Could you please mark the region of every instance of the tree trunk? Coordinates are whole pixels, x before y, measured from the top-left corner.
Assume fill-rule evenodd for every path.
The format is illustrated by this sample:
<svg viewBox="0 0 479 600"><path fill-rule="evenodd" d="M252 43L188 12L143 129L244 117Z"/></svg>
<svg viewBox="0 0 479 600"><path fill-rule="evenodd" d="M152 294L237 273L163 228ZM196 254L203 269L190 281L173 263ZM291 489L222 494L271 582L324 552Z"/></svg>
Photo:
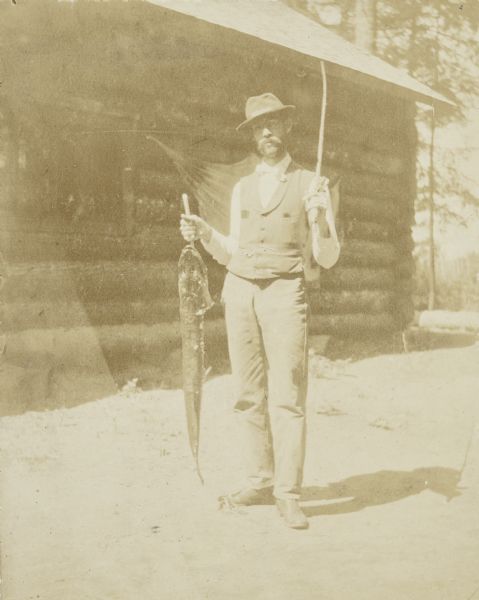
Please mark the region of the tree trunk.
<svg viewBox="0 0 479 600"><path fill-rule="evenodd" d="M479 333L479 312L469 311L455 311L437 310L435 311L424 311L417 314L416 318L417 326L434 330L469 331Z"/></svg>
<svg viewBox="0 0 479 600"><path fill-rule="evenodd" d="M429 153L429 221L428 225L429 229L429 288L428 309L432 310L436 308L436 279L435 256L434 226L435 208L434 204L435 196L435 175L434 150L436 123L435 111L433 106L431 114L431 135ZM436 29L435 42L433 47L434 55L434 84L437 85L438 81L438 60L439 42L438 35L439 25L437 11L436 14Z"/></svg>
<svg viewBox="0 0 479 600"><path fill-rule="evenodd" d="M376 0L355 0L355 44L360 47L372 53L375 52L376 40Z"/></svg>
<svg viewBox="0 0 479 600"><path fill-rule="evenodd" d="M429 156L429 195L428 208L429 216L428 227L429 231L428 244L429 253L428 276L429 287L428 310L434 310L436 303L436 283L435 254L434 231L434 205L435 183L434 160L434 147L435 131L436 125L434 108L431 114L431 136Z"/></svg>
<svg viewBox="0 0 479 600"><path fill-rule="evenodd" d="M7 132L6 141L6 170L8 183L7 184L7 197L2 199L2 204L10 209L15 205L18 189L18 165L19 143L16 120L12 110L4 99L0 97L0 109L3 116L4 124Z"/></svg>

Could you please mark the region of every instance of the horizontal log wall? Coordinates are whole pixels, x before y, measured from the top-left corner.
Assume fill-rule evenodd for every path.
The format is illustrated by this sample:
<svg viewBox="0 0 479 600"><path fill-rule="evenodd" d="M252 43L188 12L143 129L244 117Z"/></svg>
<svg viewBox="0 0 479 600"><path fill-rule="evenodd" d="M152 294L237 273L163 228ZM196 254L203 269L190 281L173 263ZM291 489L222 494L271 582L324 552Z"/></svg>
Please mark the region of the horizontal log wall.
<svg viewBox="0 0 479 600"><path fill-rule="evenodd" d="M323 323L325 331L353 335L370 332L402 330L413 316L411 291L414 265L412 256L413 244L411 229L414 213L414 190L416 145L414 127L414 109L404 101L377 93L373 100L368 92L350 103L351 89L337 97L337 105L329 116L324 159L340 176L340 204L338 221L342 242L342 252L338 265L329 271L323 271L319 297L313 304L313 311ZM332 309L327 294L334 291L351 293ZM338 89L344 91L342 82Z"/></svg>
<svg viewBox="0 0 479 600"><path fill-rule="evenodd" d="M147 262L131 260L117 261L26 263L11 265L3 296L8 303L20 302L26 298L32 302L80 302L89 303L101 302L153 300L169 302L173 298L177 298L178 267L176 261L155 261ZM214 289L221 287L224 276L224 270L211 264L209 271L210 286Z"/></svg>
<svg viewBox="0 0 479 600"><path fill-rule="evenodd" d="M324 159L327 165L336 170L341 179L340 206L338 220L342 243L342 254L338 265L330 271L322 271L321 290L353 290L358 292L380 291L388 293L387 311L391 317L388 321L379 319L387 329L403 329L412 318L412 277L414 265L412 257L413 243L411 229L414 215L416 142L414 124L414 106L399 99L363 90L355 96L354 88L342 82L330 82L330 109L327 115ZM351 314L358 314L358 329L368 330L372 324L363 315L377 313L375 304L364 307L359 295ZM317 314L330 309L329 303L318 300L314 309ZM302 143L304 160L314 152L312 148L306 149ZM309 128L303 122L301 132L306 140ZM349 324L341 330L353 331ZM335 312L340 316L339 306Z"/></svg>
<svg viewBox="0 0 479 600"><path fill-rule="evenodd" d="M311 331L347 335L403 329L411 314L412 249L411 226L413 215L415 156L414 107L404 100L330 77L324 158L326 167L339 174L341 194L338 222L343 251L337 267L322 272L320 290L310 289ZM309 72L299 78L298 57L281 48L272 49L255 40L246 45L241 35L200 23L192 39L188 18L180 16L156 17L162 11L148 10L148 26L140 17L144 8L136 7L139 15L125 27L125 35L130 35L132 55L145 58L142 78L137 77L122 64L101 64L97 73L88 72L99 89L107 80L112 87L100 101L93 80L87 93L110 115L120 108L139 129L153 127L164 142L173 146L180 152L207 161L229 163L243 158L252 149L250 140L235 133L234 126L241 120L245 97L269 89L285 101L298 105L291 152L298 161L312 169L315 164L321 79ZM164 324L171 339L178 345L177 258L183 244L176 225L141 226L134 231L106 231L92 221L84 226L77 223L61 230L43 223L34 229L15 222L15 237L3 218L0 239L10 261L16 265L4 293L10 330L131 324ZM140 167L179 192L184 188L154 147L124 135L121 141L134 167L135 156L141 156ZM225 271L208 258L211 289L217 301ZM96 55L107 55L99 46L115 42L105 40L99 22L93 25ZM65 113L81 131L81 116L64 106ZM221 323L222 308L219 303L207 318ZM79 81L85 81L87 70L79 63ZM147 186L150 194L157 183L152 175ZM100 130L106 122L96 115L95 126ZM131 203L135 179L126 192ZM182 59L172 63L172 57L178 58L178 43L182 49ZM241 64L241 69L231 70L231 64ZM132 75L134 86L123 73ZM101 14L107 7L95 7ZM109 48L108 57L117 56ZM177 90L181 87L181 103Z"/></svg>

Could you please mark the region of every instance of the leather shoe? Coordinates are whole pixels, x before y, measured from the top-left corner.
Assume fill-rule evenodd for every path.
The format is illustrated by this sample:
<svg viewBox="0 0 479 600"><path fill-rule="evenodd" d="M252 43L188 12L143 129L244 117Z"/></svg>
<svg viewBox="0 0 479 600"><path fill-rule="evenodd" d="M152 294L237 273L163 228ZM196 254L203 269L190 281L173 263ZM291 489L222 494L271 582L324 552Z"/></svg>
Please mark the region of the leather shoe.
<svg viewBox="0 0 479 600"><path fill-rule="evenodd" d="M299 505L299 501L292 499L276 499L276 505L287 526L294 529L308 529L309 524L306 516Z"/></svg>
<svg viewBox="0 0 479 600"><path fill-rule="evenodd" d="M258 505L273 504L272 488L252 489L247 488L222 497L220 499L223 503L235 506L249 506Z"/></svg>

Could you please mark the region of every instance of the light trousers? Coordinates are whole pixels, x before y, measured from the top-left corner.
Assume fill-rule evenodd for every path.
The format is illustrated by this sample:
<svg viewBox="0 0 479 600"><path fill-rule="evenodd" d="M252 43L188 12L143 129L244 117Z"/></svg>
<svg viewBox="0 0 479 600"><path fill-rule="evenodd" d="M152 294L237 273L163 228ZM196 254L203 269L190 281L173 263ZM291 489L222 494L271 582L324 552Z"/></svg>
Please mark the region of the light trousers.
<svg viewBox="0 0 479 600"><path fill-rule="evenodd" d="M308 311L303 277L299 276L262 280L243 279L229 272L226 277L223 296L228 337L228 344L235 390L235 411L241 423L243 442L241 448L246 464L249 487L256 489L273 486L275 498L299 498L302 481L305 452L305 404L307 389L307 317Z"/></svg>

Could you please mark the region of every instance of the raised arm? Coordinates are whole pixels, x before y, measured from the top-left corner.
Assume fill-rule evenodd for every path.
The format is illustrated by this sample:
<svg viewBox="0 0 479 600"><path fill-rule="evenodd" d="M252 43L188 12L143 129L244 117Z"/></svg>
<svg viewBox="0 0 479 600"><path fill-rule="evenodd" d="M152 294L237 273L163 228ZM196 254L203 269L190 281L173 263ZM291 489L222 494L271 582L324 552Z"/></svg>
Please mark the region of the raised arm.
<svg viewBox="0 0 479 600"><path fill-rule="evenodd" d="M337 262L340 252L340 245L337 237L329 188L329 183L327 179L323 177L318 183L315 190L311 190L304 199L311 235L312 252L315 262L324 268L330 269Z"/></svg>

